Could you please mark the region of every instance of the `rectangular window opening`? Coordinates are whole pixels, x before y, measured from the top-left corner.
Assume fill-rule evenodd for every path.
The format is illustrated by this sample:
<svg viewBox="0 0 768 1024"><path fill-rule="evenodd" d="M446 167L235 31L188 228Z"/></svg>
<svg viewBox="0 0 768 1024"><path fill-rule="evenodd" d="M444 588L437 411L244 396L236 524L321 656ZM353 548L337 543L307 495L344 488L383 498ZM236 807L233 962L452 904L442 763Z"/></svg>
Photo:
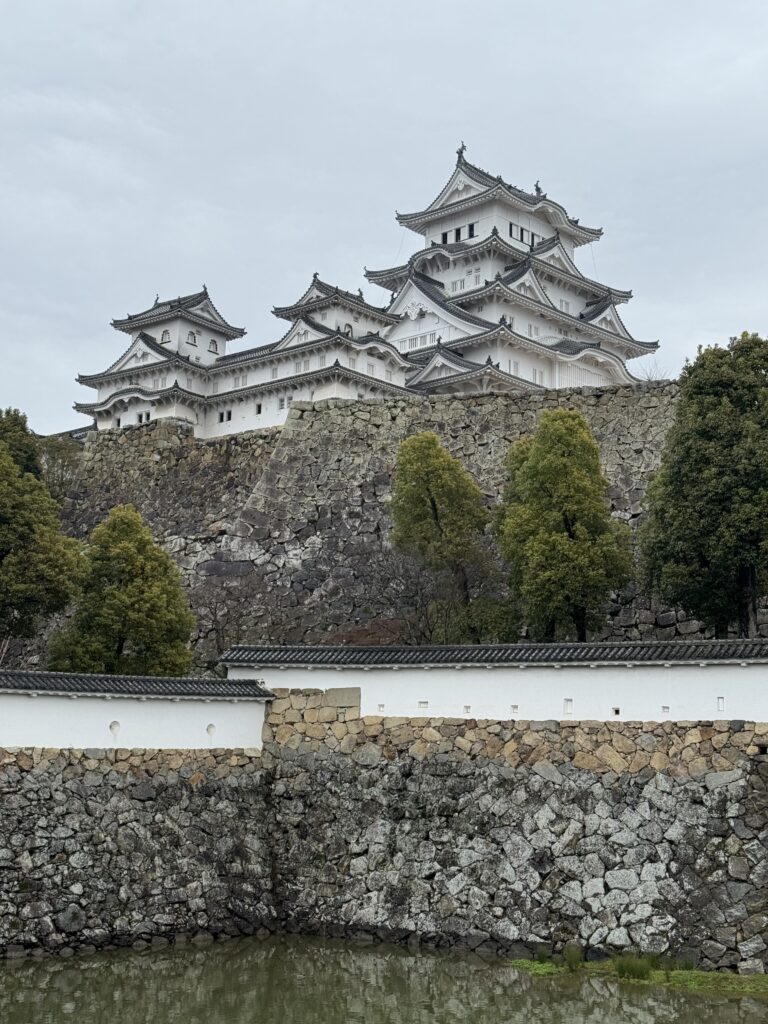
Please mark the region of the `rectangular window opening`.
<svg viewBox="0 0 768 1024"><path fill-rule="evenodd" d="M717 711L725 711L725 698L721 696L717 698Z"/></svg>
<svg viewBox="0 0 768 1024"><path fill-rule="evenodd" d="M669 714L670 710L670 706L668 705L662 705L661 712L662 710L662 714Z"/></svg>
<svg viewBox="0 0 768 1024"><path fill-rule="evenodd" d="M454 236L454 241L456 242L460 242L461 240L461 236L462 228L460 227L455 229Z"/></svg>
<svg viewBox="0 0 768 1024"><path fill-rule="evenodd" d="M563 700L563 712L565 716L569 716L573 714L573 699L567 698Z"/></svg>
<svg viewBox="0 0 768 1024"><path fill-rule="evenodd" d="M519 713L519 705L517 704L512 704L510 707L511 714L516 717Z"/></svg>
<svg viewBox="0 0 768 1024"><path fill-rule="evenodd" d="M476 229L476 223L470 223L468 226L468 238L474 238Z"/></svg>
<svg viewBox="0 0 768 1024"><path fill-rule="evenodd" d="M615 718L616 717L620 716L621 712L620 708L618 707L613 707L612 710L612 714Z"/></svg>
<svg viewBox="0 0 768 1024"><path fill-rule="evenodd" d="M443 232L442 231L441 241L442 239L442 244L447 244L448 242L448 238L449 236L447 231Z"/></svg>

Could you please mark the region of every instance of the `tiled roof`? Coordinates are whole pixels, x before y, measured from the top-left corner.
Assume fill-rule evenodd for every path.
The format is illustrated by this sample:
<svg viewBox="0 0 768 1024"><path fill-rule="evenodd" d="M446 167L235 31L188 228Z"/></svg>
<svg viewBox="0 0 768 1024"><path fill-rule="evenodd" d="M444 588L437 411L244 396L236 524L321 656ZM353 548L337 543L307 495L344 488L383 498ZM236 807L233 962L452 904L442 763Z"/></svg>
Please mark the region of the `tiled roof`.
<svg viewBox="0 0 768 1024"><path fill-rule="evenodd" d="M174 316L185 314L190 318L215 328L230 337L241 337L246 333L244 329L232 326L223 318L212 301L205 285L201 291L172 299L162 300L158 297L150 308L135 314L129 314L125 317L113 319L112 324L116 329L130 331L136 326L164 321ZM214 311L218 320L208 320L196 312L196 308L206 301Z"/></svg>
<svg viewBox="0 0 768 1024"><path fill-rule="evenodd" d="M213 678L131 676L68 673L37 671L0 671L0 692L36 693L181 698L244 699L271 700L274 695L256 680L240 680Z"/></svg>
<svg viewBox="0 0 768 1024"><path fill-rule="evenodd" d="M509 665L585 664L678 663L768 661L768 639L750 640L712 640L669 642L618 642L490 645L341 647L335 646L234 646L224 653L221 662L230 665L279 666L340 666Z"/></svg>

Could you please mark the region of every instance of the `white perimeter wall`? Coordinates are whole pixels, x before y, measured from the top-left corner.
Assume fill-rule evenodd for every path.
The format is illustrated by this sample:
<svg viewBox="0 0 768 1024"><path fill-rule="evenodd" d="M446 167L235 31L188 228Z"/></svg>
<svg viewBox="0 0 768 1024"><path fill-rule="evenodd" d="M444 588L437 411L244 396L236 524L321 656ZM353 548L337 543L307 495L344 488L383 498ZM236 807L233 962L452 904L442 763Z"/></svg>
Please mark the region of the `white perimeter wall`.
<svg viewBox="0 0 768 1024"><path fill-rule="evenodd" d="M362 715L453 717L542 720L639 720L643 721L739 719L768 722L768 665L718 665L707 665L573 667L484 668L480 667L453 668L347 669L281 669L258 666L258 675L266 687L317 688L360 686ZM253 678L254 666L229 667L230 678ZM573 701L569 711L565 701Z"/></svg>
<svg viewBox="0 0 768 1024"><path fill-rule="evenodd" d="M103 748L169 748L173 749L261 747L265 703L259 701L181 700L84 697L0 693L0 747ZM112 722L120 724L116 731L109 730ZM214 728L212 734L207 729L211 724Z"/></svg>

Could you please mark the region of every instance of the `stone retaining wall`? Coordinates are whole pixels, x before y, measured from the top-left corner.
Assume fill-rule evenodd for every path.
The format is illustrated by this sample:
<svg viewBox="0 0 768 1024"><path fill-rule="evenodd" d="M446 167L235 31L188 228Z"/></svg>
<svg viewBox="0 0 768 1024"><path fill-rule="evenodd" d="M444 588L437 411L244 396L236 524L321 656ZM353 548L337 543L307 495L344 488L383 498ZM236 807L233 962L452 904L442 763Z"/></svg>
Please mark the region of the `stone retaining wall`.
<svg viewBox="0 0 768 1024"><path fill-rule="evenodd" d="M763 972L768 961L768 725L734 721L687 723L517 722L359 717L359 689L279 691L266 721L262 752L11 751L0 754L0 945L13 950L139 943L190 933L234 934L267 928L343 936L362 934L526 955L540 944L556 948L578 940L592 957L635 946L648 952L689 951L704 967Z"/></svg>
<svg viewBox="0 0 768 1024"><path fill-rule="evenodd" d="M92 433L85 447L83 469L64 514L72 531L82 536L117 502L133 502L150 523L157 538L172 552L184 574L200 626L195 641L197 663L211 662L224 647L239 641L272 640L298 643L346 634L377 637L377 619L393 616L371 584L368 565L383 552L390 529L389 504L396 451L402 439L417 431L432 429L477 478L493 503L501 492L504 458L511 443L534 430L541 411L565 406L583 412L598 442L614 514L636 525L649 476L657 468L679 388L673 381L600 388L549 391L539 394L387 399L382 401L294 403L284 427L204 441L194 438L188 426L174 421L159 421L127 430ZM601 636L629 639L686 637L703 631L700 623L659 605L630 588L611 607Z"/></svg>
<svg viewBox="0 0 768 1024"><path fill-rule="evenodd" d="M72 948L157 944L180 935L252 933L272 917L267 801L270 790L260 758L244 751L59 750L0 750L0 946L11 955L38 948L59 952Z"/></svg>

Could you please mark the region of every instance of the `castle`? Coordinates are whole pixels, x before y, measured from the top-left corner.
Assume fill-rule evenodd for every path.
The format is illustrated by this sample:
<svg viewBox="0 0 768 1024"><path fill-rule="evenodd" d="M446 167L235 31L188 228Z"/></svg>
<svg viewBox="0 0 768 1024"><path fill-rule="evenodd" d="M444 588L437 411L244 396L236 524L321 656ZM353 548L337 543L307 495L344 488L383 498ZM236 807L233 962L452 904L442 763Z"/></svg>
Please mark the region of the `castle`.
<svg viewBox="0 0 768 1024"><path fill-rule="evenodd" d="M616 306L629 300L631 292L608 287L583 275L574 262L576 248L600 239L603 230L583 226L537 186L530 194L468 162L462 143L452 175L437 197L422 211L396 215L399 223L420 235L424 244L404 265L365 272L368 280L392 293L386 305L373 305L362 296L326 283L315 274L301 298L272 312L291 325L278 341L241 351L228 351L228 345L246 333L225 321L206 290L169 300L158 299L145 311L112 321L112 327L130 336L129 348L103 372L78 376L78 382L96 390L96 400L74 406L95 420L98 429L115 429L169 417L191 423L197 437L208 438L282 424L293 400L362 399L425 395L540 392L555 388L618 384L634 382L626 360L654 352L658 342L635 341L623 323Z"/></svg>

